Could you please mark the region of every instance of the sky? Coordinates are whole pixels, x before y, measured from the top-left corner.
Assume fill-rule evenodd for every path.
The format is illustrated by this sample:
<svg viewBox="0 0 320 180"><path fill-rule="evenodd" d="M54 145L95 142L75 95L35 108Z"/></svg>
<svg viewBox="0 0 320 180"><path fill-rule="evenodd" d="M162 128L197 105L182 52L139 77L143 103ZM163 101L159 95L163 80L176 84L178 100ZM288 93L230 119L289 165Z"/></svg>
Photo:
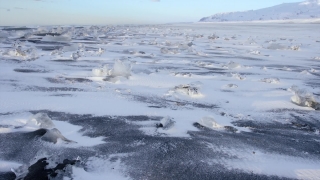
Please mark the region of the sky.
<svg viewBox="0 0 320 180"><path fill-rule="evenodd" d="M253 10L276 5L283 3L299 2L304 0L222 0L137 0L0 0L0 26L9 25L97 25L120 24L155 24L179 22L197 22L203 17L209 16L216 13L238 11Z"/></svg>

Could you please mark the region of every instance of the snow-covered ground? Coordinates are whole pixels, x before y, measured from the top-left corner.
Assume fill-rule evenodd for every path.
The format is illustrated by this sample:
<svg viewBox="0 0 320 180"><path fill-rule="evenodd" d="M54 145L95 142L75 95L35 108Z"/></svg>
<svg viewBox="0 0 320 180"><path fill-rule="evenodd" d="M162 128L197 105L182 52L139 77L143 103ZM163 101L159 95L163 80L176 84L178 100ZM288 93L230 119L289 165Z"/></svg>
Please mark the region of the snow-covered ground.
<svg viewBox="0 0 320 180"><path fill-rule="evenodd" d="M246 11L242 12L236 12L220 13L207 17L202 18L199 22L218 22L251 21L272 21L276 22L280 21L289 22L297 22L320 23L320 0L308 0L303 2L291 3L286 3L271 7L255 10Z"/></svg>
<svg viewBox="0 0 320 180"><path fill-rule="evenodd" d="M197 24L184 24L129 26L41 27L0 27L0 179L13 179L19 177L31 178L42 173L62 179L245 179L320 179L320 100L320 43L319 24L261 24L257 23L209 24Z"/></svg>

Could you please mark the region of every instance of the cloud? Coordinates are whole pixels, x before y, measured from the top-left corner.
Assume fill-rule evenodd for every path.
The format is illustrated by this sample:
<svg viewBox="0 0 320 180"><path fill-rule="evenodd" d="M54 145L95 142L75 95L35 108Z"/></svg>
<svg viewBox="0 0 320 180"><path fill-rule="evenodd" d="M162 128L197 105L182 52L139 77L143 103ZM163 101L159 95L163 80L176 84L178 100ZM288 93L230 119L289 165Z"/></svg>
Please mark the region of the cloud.
<svg viewBox="0 0 320 180"><path fill-rule="evenodd" d="M153 2L160 2L160 0L150 0Z"/></svg>

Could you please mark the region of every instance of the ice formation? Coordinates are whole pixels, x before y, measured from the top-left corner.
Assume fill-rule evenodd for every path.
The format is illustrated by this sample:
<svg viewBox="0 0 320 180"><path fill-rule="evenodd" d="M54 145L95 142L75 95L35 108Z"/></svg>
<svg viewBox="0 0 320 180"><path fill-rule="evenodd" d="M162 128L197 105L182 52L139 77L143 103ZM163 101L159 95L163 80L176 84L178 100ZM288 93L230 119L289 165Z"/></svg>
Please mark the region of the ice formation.
<svg viewBox="0 0 320 180"><path fill-rule="evenodd" d="M112 68L109 72L111 76L115 77L120 76L127 77L131 76L131 71L132 67L131 63L127 61L115 60L114 64L113 69Z"/></svg>
<svg viewBox="0 0 320 180"><path fill-rule="evenodd" d="M198 87L192 85L186 84L188 85L180 85L175 87L174 90L176 92L180 94L186 95L192 97L200 97L203 95L200 92Z"/></svg>
<svg viewBox="0 0 320 180"><path fill-rule="evenodd" d="M199 124L206 127L210 128L215 129L223 128L223 126L222 126L216 122L214 118L210 117L204 117L198 121Z"/></svg>
<svg viewBox="0 0 320 180"><path fill-rule="evenodd" d="M265 78L260 80L263 82L272 84L276 84L280 83L280 82L279 78Z"/></svg>
<svg viewBox="0 0 320 180"><path fill-rule="evenodd" d="M72 141L64 137L58 129L54 128L52 129L48 129L46 133L41 137L42 140L54 143L57 143L60 138L61 140L69 143L71 142L75 142L73 141Z"/></svg>
<svg viewBox="0 0 320 180"><path fill-rule="evenodd" d="M316 99L313 94L304 90L299 89L297 86L292 86L289 90L293 92L294 92L294 96L291 97L291 101L296 104L300 106L310 107L316 110L320 110L320 105L318 101Z"/></svg>
<svg viewBox="0 0 320 180"><path fill-rule="evenodd" d="M42 128L48 128L46 129L54 128L55 126L50 117L45 113L38 113L36 114L30 118L30 119L27 124L27 125L36 126Z"/></svg>
<svg viewBox="0 0 320 180"><path fill-rule="evenodd" d="M167 129L171 128L174 124L175 122L169 117L165 117L159 122L161 123L157 124L157 127L165 129Z"/></svg>

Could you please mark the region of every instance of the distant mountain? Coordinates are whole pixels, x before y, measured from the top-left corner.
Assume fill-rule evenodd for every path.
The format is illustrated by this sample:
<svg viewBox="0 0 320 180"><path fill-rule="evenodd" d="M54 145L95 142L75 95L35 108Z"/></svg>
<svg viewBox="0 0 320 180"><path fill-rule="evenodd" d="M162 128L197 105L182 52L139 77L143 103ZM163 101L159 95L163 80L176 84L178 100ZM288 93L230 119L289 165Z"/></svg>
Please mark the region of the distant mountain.
<svg viewBox="0 0 320 180"><path fill-rule="evenodd" d="M294 3L287 3L267 8L256 10L247 11L241 12L236 12L220 13L207 17L202 18L199 22L214 22L237 21L254 21L275 20L279 20L302 19L315 19L320 18L320 0L309 0L304 2Z"/></svg>

